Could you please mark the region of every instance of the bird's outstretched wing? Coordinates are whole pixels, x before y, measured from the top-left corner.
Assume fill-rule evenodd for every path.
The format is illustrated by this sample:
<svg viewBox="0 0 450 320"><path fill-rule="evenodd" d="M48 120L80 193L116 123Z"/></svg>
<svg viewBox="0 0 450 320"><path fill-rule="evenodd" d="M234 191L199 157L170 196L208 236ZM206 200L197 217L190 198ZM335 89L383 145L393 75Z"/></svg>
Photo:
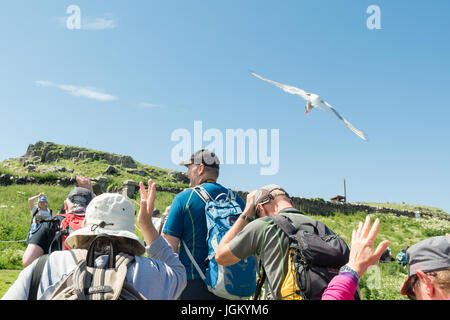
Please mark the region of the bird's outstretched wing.
<svg viewBox="0 0 450 320"><path fill-rule="evenodd" d="M326 101L322 100L320 101L331 110L340 120L344 122L344 123L351 131L362 139L366 141L368 140L366 135L363 132L356 128L349 122L344 118L329 104Z"/></svg>
<svg viewBox="0 0 450 320"><path fill-rule="evenodd" d="M305 100L308 100L308 96L309 94L305 91L301 89L291 86L283 84L264 78L257 74L251 71L250 72L251 74L256 77L264 81L272 84L282 89L282 90L291 94L299 95L301 97Z"/></svg>

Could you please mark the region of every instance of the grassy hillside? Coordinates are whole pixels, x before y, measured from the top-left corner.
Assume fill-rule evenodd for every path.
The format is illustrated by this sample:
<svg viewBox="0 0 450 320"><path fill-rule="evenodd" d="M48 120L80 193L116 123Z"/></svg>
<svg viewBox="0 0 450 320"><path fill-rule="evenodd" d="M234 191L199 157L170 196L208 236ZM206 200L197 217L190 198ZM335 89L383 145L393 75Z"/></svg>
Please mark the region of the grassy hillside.
<svg viewBox="0 0 450 320"><path fill-rule="evenodd" d="M363 202L363 204L369 205L377 207L388 208L392 208L392 209L409 211L414 212L427 212L433 214L433 215L438 217L443 216L448 216L448 213L439 208L433 207L431 206L417 205L402 203L387 203L367 202Z"/></svg>
<svg viewBox="0 0 450 320"><path fill-rule="evenodd" d="M13 186L0 187L0 269L22 269L21 260L23 251L26 247L25 240L29 229L31 217L27 199L44 191L49 201L49 206L56 213L59 209L70 191L74 187L67 187L40 185L11 185ZM175 194L166 192L158 192L155 204L156 208L163 212L167 206L171 203ZM133 198L136 210L139 210L138 201ZM140 235L139 230L136 231Z"/></svg>
<svg viewBox="0 0 450 320"><path fill-rule="evenodd" d="M112 190L116 190L121 187L125 180L132 180L136 182L142 180L147 181L150 177L161 186L176 187L187 187L186 177L174 170L170 170L140 163L129 156L125 156L74 146L59 145L51 142L42 142L40 141L35 144L28 146L27 152L21 157L8 159L0 162L0 174L8 174L17 176L30 177L37 179L42 183L47 183L54 184L59 179L63 179L72 178L76 176L88 176L91 178L103 177L107 179L107 191Z"/></svg>

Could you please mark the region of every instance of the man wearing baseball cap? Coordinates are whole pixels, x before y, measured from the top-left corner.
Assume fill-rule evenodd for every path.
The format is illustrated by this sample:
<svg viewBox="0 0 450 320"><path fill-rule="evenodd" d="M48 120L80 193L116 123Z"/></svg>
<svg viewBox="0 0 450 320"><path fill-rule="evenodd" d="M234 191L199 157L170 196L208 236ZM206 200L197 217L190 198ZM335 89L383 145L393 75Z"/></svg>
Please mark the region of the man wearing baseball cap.
<svg viewBox="0 0 450 320"><path fill-rule="evenodd" d="M426 239L412 246L407 250L408 276L400 292L414 300L450 300L450 236L437 236Z"/></svg>
<svg viewBox="0 0 450 320"><path fill-rule="evenodd" d="M205 209L205 203L192 187L201 186L214 200L219 194L228 194L228 189L218 183L220 161L216 154L206 149L201 149L192 154L190 158L180 163L188 169L186 174L190 181L189 188L178 194L173 200L162 234L173 248L174 252L179 253L180 260L186 268L187 276L187 284L186 288L180 297L181 300L218 300L220 298L211 293L208 289L190 258L183 244L185 244L196 262L205 274L206 266L205 261L208 255L207 233L207 229ZM236 193L236 199L242 210L245 206L244 202Z"/></svg>
<svg viewBox="0 0 450 320"><path fill-rule="evenodd" d="M281 215L289 219L296 228L302 224L307 223L316 226L317 221L302 214L300 211L293 207L293 203L289 195L284 189L277 185L272 184L250 192L247 196L246 206L241 216L224 236L221 241L215 258L218 263L225 266L234 264L252 255L257 255L261 260L262 265L267 275L266 286L266 291L268 299L279 300L287 297L283 294L281 290L289 269L289 240L286 234L279 232L273 220L270 216L277 215Z"/></svg>

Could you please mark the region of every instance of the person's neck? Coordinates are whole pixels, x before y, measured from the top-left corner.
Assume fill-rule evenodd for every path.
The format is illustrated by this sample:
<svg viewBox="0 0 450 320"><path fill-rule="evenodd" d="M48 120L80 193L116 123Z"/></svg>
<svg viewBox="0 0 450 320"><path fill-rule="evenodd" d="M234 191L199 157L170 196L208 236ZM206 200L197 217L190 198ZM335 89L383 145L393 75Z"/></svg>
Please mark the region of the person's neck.
<svg viewBox="0 0 450 320"><path fill-rule="evenodd" d="M199 185L203 183L208 182L216 183L216 179L208 178L203 178L205 179L201 179L199 183Z"/></svg>
<svg viewBox="0 0 450 320"><path fill-rule="evenodd" d="M450 292L444 291L445 290L437 289L435 287L435 295L434 299L439 300L450 300Z"/></svg>
<svg viewBox="0 0 450 320"><path fill-rule="evenodd" d="M274 209L270 209L262 216L268 216L277 214L281 211L288 208L294 208L291 203L282 201L282 202L277 203L273 208Z"/></svg>
<svg viewBox="0 0 450 320"><path fill-rule="evenodd" d="M283 201L279 203L278 203L276 207L276 213L278 213L283 210L289 208L294 208L291 203Z"/></svg>

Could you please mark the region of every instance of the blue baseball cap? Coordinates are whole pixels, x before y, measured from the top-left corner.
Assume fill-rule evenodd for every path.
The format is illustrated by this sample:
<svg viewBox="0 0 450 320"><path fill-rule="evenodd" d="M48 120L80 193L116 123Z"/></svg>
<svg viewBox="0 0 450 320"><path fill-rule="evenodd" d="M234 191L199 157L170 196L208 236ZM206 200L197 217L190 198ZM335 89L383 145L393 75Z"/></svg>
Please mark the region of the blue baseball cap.
<svg viewBox="0 0 450 320"><path fill-rule="evenodd" d="M38 201L39 202L44 202L48 203L48 200L46 196L39 196Z"/></svg>

